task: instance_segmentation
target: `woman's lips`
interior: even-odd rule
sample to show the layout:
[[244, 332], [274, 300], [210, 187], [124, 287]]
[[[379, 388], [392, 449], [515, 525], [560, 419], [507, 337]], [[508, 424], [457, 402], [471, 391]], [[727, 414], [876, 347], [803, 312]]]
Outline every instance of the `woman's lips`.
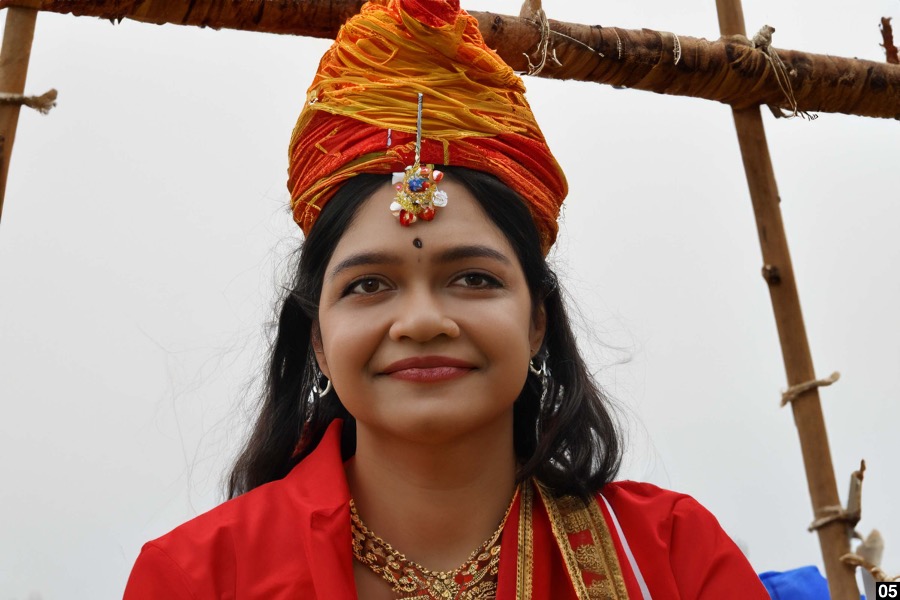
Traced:
[[451, 380], [462, 376], [470, 372], [472, 368], [465, 368], [444, 366], [442, 367], [420, 368], [411, 368], [394, 371], [387, 374], [392, 378], [415, 382], [437, 382]]
[[465, 375], [476, 367], [470, 363], [459, 359], [440, 356], [424, 356], [420, 357], [413, 357], [394, 362], [383, 370], [383, 374], [395, 379], [416, 382], [437, 382], [451, 380]]

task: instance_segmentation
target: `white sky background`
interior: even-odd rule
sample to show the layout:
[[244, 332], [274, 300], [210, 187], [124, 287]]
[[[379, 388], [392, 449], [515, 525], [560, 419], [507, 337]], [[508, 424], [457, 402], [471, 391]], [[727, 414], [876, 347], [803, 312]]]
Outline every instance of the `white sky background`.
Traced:
[[[0, 244], [0, 600], [118, 598], [140, 545], [221, 501], [221, 480], [245, 429], [280, 274], [299, 237], [286, 208], [286, 147], [305, 92], [328, 41], [123, 22], [40, 14], [26, 92], [60, 91], [59, 104], [47, 117], [23, 109], [11, 167]], [[527, 78], [530, 102], [572, 186], [554, 259], [583, 316], [584, 344], [607, 389], [628, 409], [631, 444], [624, 476], [691, 493], [713, 511], [760, 571], [821, 563], [816, 537], [805, 530], [812, 516], [792, 413], [777, 407], [785, 379], [751, 208], [729, 108], [720, 104], [594, 85]], [[897, 122], [827, 114], [814, 121], [773, 119], [765, 110], [765, 121], [812, 350], [819, 377], [841, 370], [842, 380], [821, 393], [840, 493], [845, 496], [850, 472], [867, 459], [862, 532], [879, 528], [886, 537], [885, 569], [899, 573], [900, 343], [900, 244], [895, 233], [900, 221], [900, 131]], [[877, 24], [881, 16], [900, 18], [900, 0], [784, 2], [747, 0], [747, 28], [774, 25], [776, 46], [883, 61]], [[713, 2], [546, 1], [553, 19], [628, 28], [648, 27], [715, 40], [719, 35]], [[469, 1], [465, 8], [518, 14], [518, 2]]]

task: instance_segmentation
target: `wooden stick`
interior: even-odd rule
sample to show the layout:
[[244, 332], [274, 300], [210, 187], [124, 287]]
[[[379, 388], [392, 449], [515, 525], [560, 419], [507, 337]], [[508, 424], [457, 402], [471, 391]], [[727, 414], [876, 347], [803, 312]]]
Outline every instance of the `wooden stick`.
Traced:
[[[33, 9], [14, 7], [8, 9], [0, 56], [0, 93], [23, 94], [34, 33], [37, 11]], [[0, 143], [2, 143], [2, 158], [0, 158], [0, 217], [1, 219], [9, 166], [17, 127], [20, 105], [0, 105]]]
[[[757, 225], [764, 263], [763, 273], [768, 285], [789, 385], [796, 385], [816, 379], [779, 204], [777, 185], [765, 135], [760, 108], [732, 109]], [[800, 443], [814, 515], [818, 517], [830, 507], [840, 506], [825, 424], [817, 388], [812, 387], [791, 403]], [[860, 596], [856, 585], [854, 569], [841, 562], [840, 557], [850, 551], [849, 527], [842, 521], [835, 521], [817, 530], [831, 596], [835, 600], [858, 600]], [[722, 35], [744, 34], [743, 14], [740, 0], [716, 0]]]
[[[486, 40], [515, 71], [529, 71], [528, 56], [540, 63], [543, 47], [555, 52], [562, 66], [547, 63], [538, 77], [582, 80], [673, 95], [690, 96], [723, 102], [739, 108], [768, 104], [793, 111], [767, 57], [742, 36], [727, 37], [714, 41], [649, 29], [635, 30], [549, 20], [550, 42], [542, 47], [542, 25], [530, 19], [470, 10]], [[333, 38], [344, 21], [359, 10], [363, 0], [161, 0], [0, 0], [0, 6], [26, 6], [43, 10], [114, 20], [125, 18], [151, 23], [165, 23]], [[892, 119], [900, 119], [900, 65], [778, 49], [800, 111], [831, 112]]]
[[900, 64], [900, 53], [894, 44], [893, 37], [893, 32], [890, 17], [882, 17], [880, 28], [882, 35], [882, 46], [885, 50], [886, 58], [886, 62], [892, 64]]

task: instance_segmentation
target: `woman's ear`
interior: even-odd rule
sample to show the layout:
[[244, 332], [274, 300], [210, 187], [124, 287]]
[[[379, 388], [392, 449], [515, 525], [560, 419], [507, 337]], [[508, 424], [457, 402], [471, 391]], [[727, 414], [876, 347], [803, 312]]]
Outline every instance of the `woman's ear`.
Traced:
[[542, 346], [546, 330], [547, 319], [545, 305], [542, 303], [534, 309], [532, 313], [532, 320], [529, 335], [529, 340], [532, 358], [535, 356]]
[[313, 348], [320, 371], [329, 379], [331, 379], [330, 372], [328, 368], [327, 361], [322, 340], [320, 327], [318, 321], [314, 321], [312, 324], [310, 334], [310, 342]]

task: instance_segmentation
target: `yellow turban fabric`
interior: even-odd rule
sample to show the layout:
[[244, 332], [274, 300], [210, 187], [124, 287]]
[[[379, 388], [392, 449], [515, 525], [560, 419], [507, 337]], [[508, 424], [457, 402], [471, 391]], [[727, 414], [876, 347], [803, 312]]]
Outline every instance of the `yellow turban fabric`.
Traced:
[[537, 225], [545, 255], [556, 238], [559, 209], [567, 191], [565, 177], [553, 157], [527, 103], [521, 79], [484, 42], [475, 19], [460, 9], [458, 0], [373, 0], [364, 5], [360, 14], [347, 21], [321, 62], [292, 136], [289, 149], [289, 188], [294, 219], [307, 234], [323, 206], [346, 180], [360, 173], [398, 173], [414, 163], [418, 93], [424, 94], [421, 162], [468, 167], [493, 174], [524, 198]]

